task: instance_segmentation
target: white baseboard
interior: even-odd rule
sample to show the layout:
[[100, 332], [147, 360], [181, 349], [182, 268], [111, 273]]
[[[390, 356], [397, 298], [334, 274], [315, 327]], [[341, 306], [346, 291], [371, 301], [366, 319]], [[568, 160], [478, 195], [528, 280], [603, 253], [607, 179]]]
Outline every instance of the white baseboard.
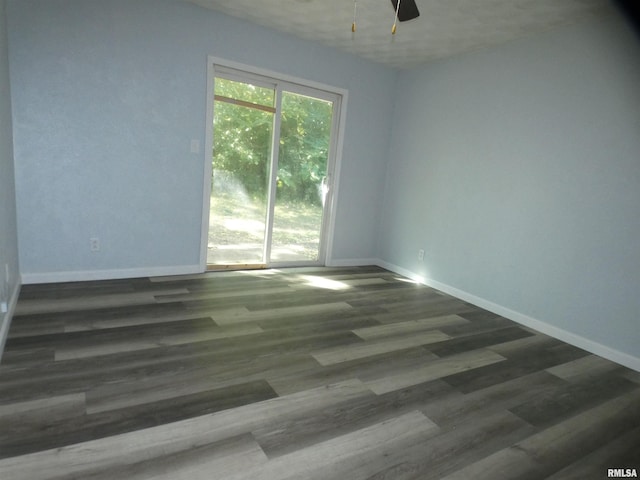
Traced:
[[198, 265], [185, 265], [183, 266], [157, 267], [126, 269], [99, 270], [93, 271], [74, 271], [43, 273], [23, 273], [22, 278], [23, 284], [59, 283], [65, 282], [87, 281], [147, 277], [181, 275], [187, 274], [202, 273], [202, 268]]
[[412, 280], [436, 289], [525, 326], [602, 357], [624, 366], [640, 372], [640, 358], [625, 353], [548, 323], [523, 314], [438, 281], [420, 276], [408, 270], [378, 259], [376, 265], [404, 276]]
[[5, 313], [0, 326], [0, 362], [8, 334], [11, 323], [12, 318], [16, 307], [21, 287], [21, 283], [17, 283], [9, 299], [7, 312]]

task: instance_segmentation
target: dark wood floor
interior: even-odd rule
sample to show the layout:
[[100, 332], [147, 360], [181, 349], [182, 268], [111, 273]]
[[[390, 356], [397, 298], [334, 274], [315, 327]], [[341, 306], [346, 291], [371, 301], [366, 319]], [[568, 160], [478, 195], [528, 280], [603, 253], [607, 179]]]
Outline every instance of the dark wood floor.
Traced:
[[605, 479], [609, 468], [637, 468], [640, 476], [640, 374], [376, 267], [360, 267], [217, 273], [196, 276], [23, 286], [0, 368], [0, 478], [4, 480], [71, 479], [439, 479]]

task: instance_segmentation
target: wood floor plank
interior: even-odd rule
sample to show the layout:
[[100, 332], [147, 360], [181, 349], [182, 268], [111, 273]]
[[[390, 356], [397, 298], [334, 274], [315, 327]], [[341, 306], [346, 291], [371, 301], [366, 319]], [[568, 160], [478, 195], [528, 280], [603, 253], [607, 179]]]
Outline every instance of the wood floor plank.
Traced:
[[[495, 337], [503, 330], [508, 329], [514, 330], [518, 329], [524, 337], [528, 332], [519, 326], [515, 326], [512, 322], [502, 317], [498, 317], [486, 319], [479, 321], [472, 321], [462, 324], [445, 326], [440, 330], [452, 337], [459, 338], [455, 343], [460, 342], [465, 342], [461, 339], [464, 337], [483, 335], [490, 338]], [[491, 344], [498, 343], [489, 341], [487, 344]], [[459, 315], [464, 318], [463, 314]], [[500, 341], [507, 341], [505, 340], [497, 340]]]
[[[128, 352], [114, 355], [54, 362], [40, 366], [18, 367], [4, 371], [0, 379], [0, 403], [14, 402], [29, 398], [38, 398], [49, 395], [58, 395], [90, 390], [101, 384], [108, 385], [125, 382], [149, 382], [149, 378], [192, 369], [213, 368], [217, 376], [224, 375], [240, 376], [253, 374], [256, 369], [263, 371], [276, 365], [301, 363], [299, 356], [321, 347], [350, 344], [358, 339], [352, 332], [330, 332], [299, 335], [295, 333], [289, 336], [277, 331], [261, 334], [258, 339], [251, 337], [234, 337], [188, 344], [162, 347], [136, 352]], [[46, 391], [41, 387], [46, 384]], [[307, 358], [316, 364], [312, 358]]]
[[534, 433], [534, 428], [508, 412], [499, 411], [455, 426], [455, 428], [445, 428], [432, 437], [415, 443], [406, 448], [391, 462], [386, 462], [386, 467], [370, 478], [370, 480], [422, 480], [439, 479], [484, 457], [489, 454], [513, 444]]
[[[566, 467], [595, 450], [600, 442], [607, 443], [634, 428], [640, 420], [640, 388], [616, 398], [528, 437], [512, 446], [501, 450], [445, 477], [446, 480], [488, 479], [531, 479], [544, 478]], [[633, 419], [634, 423], [629, 424], [629, 419]]]
[[392, 376], [401, 373], [406, 369], [416, 368], [437, 358], [420, 346], [408, 349], [377, 355], [373, 357], [365, 357], [345, 363], [339, 363], [327, 366], [320, 365], [316, 360], [309, 356], [313, 363], [305, 369], [301, 369], [291, 373], [286, 371], [280, 370], [267, 373], [266, 379], [280, 395], [298, 392], [306, 389], [319, 387], [328, 383], [334, 383], [351, 378], [358, 378], [364, 382], [384, 376]]
[[[377, 467], [372, 460], [378, 458], [382, 452], [391, 452], [396, 451], [420, 438], [433, 434], [438, 430], [437, 426], [421, 413], [414, 411], [382, 422], [352, 433], [336, 437], [330, 440], [276, 458], [257, 468], [247, 469], [242, 472], [227, 476], [229, 480], [263, 480], [279, 479], [283, 480], [304, 478], [309, 479], [347, 478], [355, 480], [367, 478], [376, 473]], [[387, 457], [393, 454], [386, 453]]]
[[354, 380], [334, 385], [256, 403], [246, 406], [167, 424], [135, 432], [112, 436], [68, 446], [0, 460], [0, 471], [13, 480], [32, 480], [45, 472], [52, 478], [65, 476], [81, 476], [83, 471], [128, 465], [151, 460], [248, 433], [277, 419], [299, 416], [303, 417], [309, 411], [372, 393], [361, 382]]
[[[182, 319], [171, 322], [160, 322], [149, 325], [129, 325], [116, 328], [87, 330], [54, 334], [46, 334], [35, 336], [12, 338], [7, 341], [7, 348], [10, 350], [43, 346], [53, 346], [59, 348], [67, 348], [82, 347], [87, 345], [92, 346], [130, 341], [134, 342], [142, 340], [143, 335], [146, 341], [160, 340], [184, 334], [211, 332], [225, 332], [224, 328], [217, 326], [210, 317], [200, 317], [191, 319]], [[227, 328], [228, 331], [233, 332], [234, 328]]]
[[506, 361], [492, 364], [446, 377], [447, 382], [466, 393], [500, 383], [510, 379], [525, 375], [583, 357], [588, 353], [575, 347], [564, 344], [548, 348], [541, 348], [523, 349], [517, 353], [506, 357]]
[[283, 294], [279, 295], [269, 294], [254, 295], [249, 298], [232, 296], [210, 300], [196, 300], [183, 302], [188, 308], [208, 311], [212, 309], [229, 308], [244, 306], [247, 310], [256, 312], [275, 311], [282, 309], [291, 309], [309, 307], [321, 308], [326, 304], [346, 303], [350, 300], [363, 296], [362, 288], [351, 290], [336, 291], [323, 288], [298, 290], [290, 294]]
[[640, 385], [640, 371], [636, 371], [626, 368], [624, 368], [620, 371], [619, 375], [639, 385]]
[[457, 315], [447, 315], [435, 317], [392, 323], [370, 327], [355, 329], [352, 331], [361, 338], [365, 340], [369, 340], [401, 334], [423, 332], [426, 330], [434, 330], [446, 326], [469, 323], [468, 321]]
[[278, 396], [265, 381], [251, 381], [243, 383], [237, 383], [231, 386], [188, 394], [178, 393], [174, 396], [162, 399], [151, 400], [144, 404], [138, 404], [117, 409], [102, 410], [95, 412], [82, 409], [74, 416], [52, 416], [36, 423], [31, 419], [16, 426], [10, 430], [10, 436], [0, 434], [0, 457], [23, 455], [42, 450], [65, 447], [71, 445], [130, 432], [142, 431], [153, 427], [239, 407], [274, 398]]
[[266, 332], [279, 331], [285, 334], [288, 332], [326, 332], [351, 331], [355, 334], [355, 330], [375, 326], [379, 326], [378, 322], [372, 319], [369, 314], [351, 309], [334, 312], [323, 312], [311, 314], [304, 317], [287, 317], [254, 322]]
[[263, 451], [250, 434], [240, 436], [167, 455], [129, 465], [125, 465], [117, 469], [109, 468], [99, 471], [92, 471], [84, 472], [83, 477], [89, 480], [111, 480], [119, 478], [130, 480], [211, 480], [218, 477], [222, 472], [235, 472], [249, 468], [255, 468], [265, 464], [268, 460]]
[[601, 478], [611, 478], [608, 474], [608, 469], [635, 469], [637, 474], [640, 475], [639, 464], [640, 466], [640, 449], [637, 448], [640, 444], [640, 426], [639, 426], [604, 445], [588, 455], [583, 457], [547, 478], [547, 480], [583, 480], [594, 476], [594, 472], [601, 472]]
[[[202, 318], [201, 314], [187, 312], [184, 306], [178, 302], [162, 304], [117, 305], [107, 309], [86, 309], [68, 312], [45, 312], [37, 314], [15, 316], [10, 333], [12, 337], [37, 336], [42, 334], [80, 331], [146, 324], [152, 325], [156, 323]], [[57, 326], [57, 331], [49, 332], [51, 325]]]
[[421, 367], [416, 368], [412, 370], [408, 369], [405, 373], [398, 375], [381, 377], [375, 380], [366, 381], [367, 386], [373, 391], [378, 394], [382, 394], [410, 386], [429, 381], [450, 376], [489, 365], [504, 361], [505, 358], [495, 353], [485, 349], [469, 352], [433, 361]]
[[104, 295], [130, 293], [135, 292], [140, 284], [150, 285], [149, 279], [114, 279], [112, 280], [89, 281], [75, 282], [65, 282], [41, 284], [26, 284], [21, 287], [20, 297], [21, 301], [40, 300], [48, 299], [71, 298], [93, 295]]
[[217, 290], [211, 291], [207, 290], [193, 291], [189, 288], [187, 292], [179, 293], [161, 294], [155, 296], [156, 301], [160, 303], [183, 302], [189, 302], [206, 300], [209, 301], [219, 299], [240, 298], [245, 297], [249, 299], [257, 295], [293, 294], [296, 292], [289, 286], [276, 287], [268, 286], [260, 288], [237, 290], [239, 289], [221, 291]]
[[557, 389], [535, 397], [511, 408], [510, 411], [531, 424], [540, 427], [549, 426], [559, 421], [617, 396], [624, 394], [637, 388], [633, 382], [617, 376], [600, 375], [586, 381], [570, 383]]
[[8, 338], [14, 338], [52, 334], [59, 334], [65, 332], [65, 326], [63, 322], [57, 322], [52, 319], [48, 322], [35, 325], [24, 325], [21, 321], [20, 328], [11, 329], [11, 334]]
[[448, 336], [437, 330], [433, 330], [413, 335], [360, 343], [314, 352], [311, 354], [321, 365], [326, 366], [395, 351], [442, 341], [448, 339]]
[[594, 355], [587, 355], [575, 360], [546, 369], [550, 373], [560, 378], [567, 380], [572, 380], [577, 381], [587, 376], [599, 375], [603, 373], [608, 373], [619, 368], [618, 365], [610, 361]]
[[117, 318], [113, 318], [106, 320], [96, 320], [89, 322], [85, 321], [81, 322], [66, 322], [64, 326], [64, 332], [69, 333], [85, 331], [101, 330], [134, 326], [147, 325], [155, 325], [165, 323], [171, 323], [181, 321], [191, 321], [203, 318], [200, 314], [184, 314], [182, 313], [177, 315], [155, 316], [146, 315], [142, 316], [129, 315]]
[[55, 355], [55, 349], [51, 347], [39, 347], [41, 348], [23, 349], [3, 352], [2, 359], [0, 366], [0, 379], [2, 379], [7, 372], [18, 370], [24, 370], [30, 367], [39, 368], [44, 364], [53, 363]]
[[219, 325], [229, 325], [246, 322], [253, 322], [273, 320], [278, 320], [284, 317], [292, 318], [290, 317], [303, 316], [318, 313], [323, 313], [338, 312], [352, 309], [350, 305], [344, 302], [328, 302], [323, 304], [304, 306], [297, 306], [276, 308], [267, 310], [251, 311], [234, 311], [232, 310], [212, 315], [215, 321]]
[[[440, 357], [444, 357], [482, 348], [486, 348], [498, 344], [517, 339], [531, 336], [532, 334], [517, 326], [509, 326], [505, 328], [499, 328], [494, 330], [490, 327], [489, 331], [483, 331], [483, 329], [476, 333], [467, 334], [466, 332], [455, 338], [445, 341], [429, 345], [429, 350]], [[447, 334], [454, 336], [455, 335], [446, 327], [441, 330]]]
[[382, 323], [397, 322], [399, 318], [406, 320], [425, 318], [454, 314], [461, 315], [465, 312], [470, 312], [475, 309], [460, 300], [431, 293], [418, 291], [403, 295], [397, 294], [377, 295], [375, 299], [370, 300], [368, 299], [352, 300], [348, 303], [354, 307], [373, 306], [380, 306], [386, 308], [389, 313], [385, 315], [383, 313], [375, 318]]
[[292, 355], [286, 359], [270, 359], [260, 362], [244, 362], [210, 366], [204, 365], [198, 367], [170, 369], [165, 373], [150, 374], [125, 378], [116, 384], [102, 384], [87, 390], [87, 413], [97, 413], [140, 405], [151, 404], [158, 401], [224, 388], [234, 388], [247, 382], [261, 382], [268, 375], [294, 375], [301, 370], [308, 369], [312, 359], [297, 357]]
[[229, 328], [213, 328], [165, 336], [161, 338], [131, 339], [125, 339], [121, 341], [111, 342], [101, 345], [69, 346], [56, 349], [55, 360], [81, 359], [94, 356], [111, 355], [125, 352], [138, 351], [156, 348], [160, 346], [187, 344], [211, 340], [258, 334], [262, 333], [264, 329], [254, 325], [234, 325]]
[[22, 427], [26, 424], [32, 424], [37, 425], [44, 420], [51, 417], [66, 419], [70, 417], [82, 415], [86, 414], [86, 399], [84, 393], [77, 393], [68, 395], [49, 397], [29, 401], [0, 405], [0, 437], [6, 432], [15, 430], [9, 424], [17, 424]]
[[544, 371], [534, 373], [520, 377], [473, 392], [443, 399], [435, 399], [422, 409], [428, 417], [432, 419], [440, 426], [456, 425], [466, 422], [473, 422], [479, 418], [483, 418], [501, 411], [507, 411], [528, 401], [558, 392], [566, 386], [565, 382]]
[[[560, 341], [548, 336], [538, 333], [531, 336], [509, 341], [488, 347], [491, 350], [506, 357], [516, 356], [526, 351], [541, 351], [561, 344]], [[568, 361], [574, 361], [572, 359]]]
[[155, 295], [175, 293], [189, 293], [186, 289], [180, 289], [172, 290], [159, 290], [152, 291], [89, 296], [78, 298], [61, 298], [40, 300], [36, 299], [28, 301], [20, 302], [16, 309], [16, 315], [26, 315], [47, 312], [61, 312], [82, 310], [88, 308], [109, 308], [114, 306], [129, 305], [143, 305], [155, 302]]
[[353, 432], [423, 408], [427, 403], [436, 399], [455, 397], [456, 393], [443, 382], [431, 382], [426, 384], [380, 396], [367, 396], [340, 404], [336, 404], [308, 414], [305, 418], [273, 424], [253, 431], [254, 436], [270, 459], [329, 440], [334, 437]]

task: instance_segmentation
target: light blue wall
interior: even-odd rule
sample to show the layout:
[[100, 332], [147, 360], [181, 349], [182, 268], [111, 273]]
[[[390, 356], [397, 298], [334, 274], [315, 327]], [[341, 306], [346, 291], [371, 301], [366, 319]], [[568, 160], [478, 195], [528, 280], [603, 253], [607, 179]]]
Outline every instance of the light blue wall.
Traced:
[[[13, 90], [18, 215], [21, 267], [27, 281], [73, 272], [139, 271], [197, 265], [199, 261], [204, 155], [190, 154], [191, 138], [205, 144], [206, 71], [208, 54], [350, 90], [333, 259], [375, 258], [391, 118], [384, 114], [392, 108], [395, 71], [320, 46], [248, 24], [193, 5], [173, 0], [8, 0], [11, 70]], [[100, 237], [101, 252], [90, 252], [89, 237]]]
[[[612, 17], [531, 37], [496, 48], [438, 62], [400, 75], [380, 244], [381, 259], [401, 268], [541, 322], [609, 349], [640, 359], [640, 47], [638, 39], [619, 16]], [[425, 248], [425, 262], [418, 262], [417, 251]]]
[[[0, 302], [5, 302], [8, 309], [15, 302], [20, 285], [18, 254], [14, 176], [14, 165], [12, 135], [12, 118], [7, 39], [5, 5], [4, 0], [0, 0]], [[0, 311], [0, 355], [1, 355], [9, 324], [11, 309], [6, 312]], [[6, 278], [7, 265], [9, 272], [9, 282]]]

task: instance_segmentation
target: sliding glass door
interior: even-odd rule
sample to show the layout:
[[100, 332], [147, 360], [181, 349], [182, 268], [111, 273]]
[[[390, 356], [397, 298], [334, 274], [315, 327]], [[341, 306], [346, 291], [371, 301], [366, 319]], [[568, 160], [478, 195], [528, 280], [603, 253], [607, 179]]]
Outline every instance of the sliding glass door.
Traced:
[[339, 96], [324, 91], [224, 69], [215, 73], [214, 83], [212, 135], [213, 141], [211, 191], [209, 206], [209, 226], [207, 240], [207, 264], [212, 268], [258, 267], [277, 264], [322, 264], [324, 260], [324, 245], [328, 202], [335, 145], [336, 108]]

